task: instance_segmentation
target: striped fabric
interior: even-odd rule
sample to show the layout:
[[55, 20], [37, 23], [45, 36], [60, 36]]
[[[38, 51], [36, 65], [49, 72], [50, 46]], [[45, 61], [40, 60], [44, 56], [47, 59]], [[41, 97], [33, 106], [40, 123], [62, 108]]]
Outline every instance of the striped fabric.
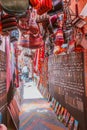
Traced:
[[67, 128], [57, 120], [57, 118], [54, 112], [50, 106], [50, 104], [46, 101], [48, 100], [42, 99], [25, 99], [22, 105], [22, 110], [20, 114], [20, 126], [19, 130], [67, 130]]

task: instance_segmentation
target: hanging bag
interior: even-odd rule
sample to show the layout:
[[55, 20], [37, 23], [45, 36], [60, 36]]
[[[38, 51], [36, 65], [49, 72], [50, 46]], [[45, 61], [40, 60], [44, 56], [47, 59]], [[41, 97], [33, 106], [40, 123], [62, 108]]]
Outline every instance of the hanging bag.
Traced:
[[53, 8], [48, 12], [49, 15], [53, 15], [59, 12], [63, 12], [63, 1], [61, 0], [52, 0], [52, 4]]
[[24, 47], [25, 48], [36, 49], [42, 47], [44, 44], [44, 40], [43, 42], [42, 36], [39, 35], [35, 36], [32, 34], [30, 34], [28, 38], [24, 38], [24, 36], [21, 41], [20, 46]]
[[55, 36], [55, 44], [59, 46], [60, 46], [64, 43], [63, 30], [60, 28], [59, 28], [56, 33]]
[[32, 8], [38, 9], [40, 5], [40, 0], [30, 0], [30, 4], [34, 7]]
[[44, 44], [44, 42], [41, 35], [40, 34], [37, 36], [36, 37], [32, 34], [30, 34], [29, 41], [29, 48], [34, 49], [36, 49], [42, 47]]
[[12, 14], [15, 15], [13, 14], [20, 15], [22, 14], [28, 9], [29, 5], [29, 1], [27, 0], [1, 0], [1, 5], [5, 11], [7, 13]]
[[13, 30], [17, 29], [17, 21], [15, 17], [11, 15], [5, 14], [7, 15], [3, 15], [1, 18], [2, 32], [2, 34], [6, 34], [4, 33], [9, 32]]
[[52, 9], [52, 0], [40, 0], [40, 6], [38, 10], [37, 9], [37, 14], [41, 15], [47, 12]]

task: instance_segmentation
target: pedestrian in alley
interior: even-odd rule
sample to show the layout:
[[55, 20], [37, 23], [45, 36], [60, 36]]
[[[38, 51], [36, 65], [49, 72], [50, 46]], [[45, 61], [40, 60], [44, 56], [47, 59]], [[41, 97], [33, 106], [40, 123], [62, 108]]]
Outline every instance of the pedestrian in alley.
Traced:
[[26, 63], [22, 69], [22, 78], [25, 82], [26, 80], [27, 79], [29, 78], [29, 69]]

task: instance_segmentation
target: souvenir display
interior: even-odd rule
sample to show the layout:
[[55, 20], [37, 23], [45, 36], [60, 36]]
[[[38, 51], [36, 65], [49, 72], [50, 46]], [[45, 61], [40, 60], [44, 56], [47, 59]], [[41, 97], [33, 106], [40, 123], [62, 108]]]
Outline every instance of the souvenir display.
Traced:
[[56, 103], [56, 98], [53, 103], [52, 109], [53, 108], [54, 110]]
[[40, 5], [38, 9], [37, 10], [37, 14], [41, 15], [47, 12], [52, 9], [52, 1], [50, 0], [41, 0], [40, 3]]
[[77, 120], [74, 121], [74, 126], [73, 130], [79, 130], [79, 124]]
[[60, 121], [63, 123], [64, 123], [67, 112], [67, 109], [64, 109], [64, 112], [62, 117]]
[[60, 112], [62, 107], [60, 103], [57, 109], [57, 113], [56, 111], [57, 116], [58, 116]]
[[10, 42], [13, 42], [18, 41], [19, 35], [19, 31], [17, 30], [13, 30], [12, 32], [11, 30], [10, 37]]
[[48, 95], [47, 99], [48, 97], [48, 102], [52, 101], [51, 100], [51, 96], [49, 92]]
[[64, 124], [65, 126], [69, 126], [68, 125], [70, 118], [70, 113], [68, 111], [65, 117]]
[[63, 32], [61, 28], [59, 28], [56, 33], [55, 36], [55, 41], [54, 41], [56, 45], [61, 46], [64, 42]]
[[56, 113], [58, 108], [59, 102], [57, 100], [54, 110], [55, 114]]
[[39, 35], [37, 36], [32, 35], [34, 34], [29, 34], [31, 35], [27, 38], [25, 38], [23, 37], [21, 41], [20, 46], [24, 47], [25, 48], [35, 49], [40, 48], [44, 46], [44, 42], [42, 38], [43, 37]]
[[52, 0], [52, 6], [53, 8], [49, 11], [48, 12], [49, 15], [53, 15], [60, 12], [63, 12], [63, 1], [61, 0], [56, 0], [58, 1]]
[[17, 28], [17, 21], [15, 17], [11, 15], [4, 15], [1, 17], [2, 29], [2, 33], [9, 32], [13, 31], [11, 30], [16, 30]]
[[73, 130], [74, 123], [74, 119], [75, 120], [73, 116], [71, 116], [69, 121], [68, 126], [69, 130]]
[[33, 49], [42, 47], [43, 45], [44, 47], [44, 42], [41, 35], [35, 36], [31, 34], [30, 33], [29, 40], [29, 48]]
[[53, 103], [55, 99], [53, 96], [50, 104], [50, 107], [54, 106], [53, 105]]
[[61, 121], [62, 118], [64, 113], [64, 107], [62, 107], [57, 117], [57, 119]]
[[7, 95], [6, 91], [7, 93], [6, 86], [6, 54], [3, 49], [3, 48], [4, 47], [0, 48], [0, 122], [2, 125], [2, 121], [5, 125], [7, 121], [6, 116], [7, 102]]
[[75, 17], [77, 18], [73, 19], [72, 23], [75, 27], [82, 28], [86, 23], [86, 21], [83, 21], [85, 20], [79, 17]]
[[30, 4], [36, 9], [38, 9], [40, 5], [40, 1], [38, 0], [30, 0], [29, 3], [30, 1], [29, 5]]

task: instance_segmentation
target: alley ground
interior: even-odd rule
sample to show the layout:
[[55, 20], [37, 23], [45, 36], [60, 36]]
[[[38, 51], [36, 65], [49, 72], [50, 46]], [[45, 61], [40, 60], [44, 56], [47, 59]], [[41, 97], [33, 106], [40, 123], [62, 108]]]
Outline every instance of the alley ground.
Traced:
[[43, 98], [43, 97], [35, 86], [36, 85], [32, 82], [27, 82], [29, 83], [25, 83], [24, 86], [23, 100], [21, 108], [20, 117], [19, 116], [20, 120], [20, 126], [19, 130], [67, 130], [67, 128], [57, 120], [57, 116], [56, 115], [52, 109], [51, 107], [50, 109], [50, 103], [48, 103], [46, 99]]

